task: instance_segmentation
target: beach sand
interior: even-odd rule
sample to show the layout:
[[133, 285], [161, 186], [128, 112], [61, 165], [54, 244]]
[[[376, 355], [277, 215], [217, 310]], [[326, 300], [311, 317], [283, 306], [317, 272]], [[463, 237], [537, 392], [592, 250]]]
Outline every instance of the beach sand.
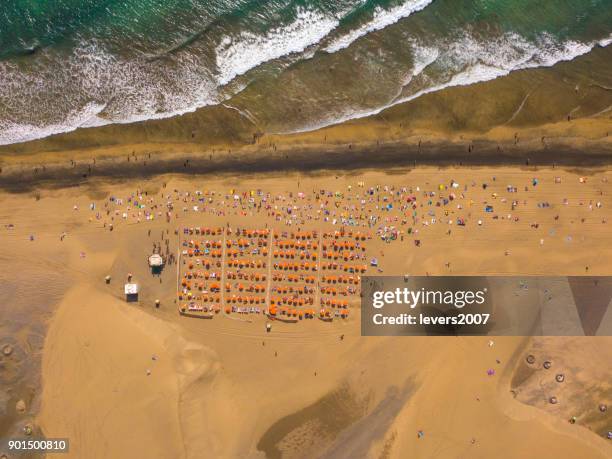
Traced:
[[[285, 226], [265, 216], [182, 214], [178, 221], [118, 219], [112, 233], [87, 208], [94, 202], [100, 210], [110, 196], [128, 196], [138, 189], [156, 197], [171, 190], [266, 190], [273, 194], [315, 190], [344, 191], [362, 181], [369, 185], [418, 186], [429, 191], [452, 180], [469, 187], [468, 198], [474, 201], [465, 231], [439, 224], [419, 228], [420, 248], [414, 246], [414, 235], [388, 245], [376, 237], [368, 247], [368, 257], [378, 256], [383, 274], [492, 275], [608, 275], [612, 272], [611, 191], [612, 136], [612, 96], [609, 69], [612, 46], [553, 67], [519, 71], [490, 82], [441, 90], [366, 118], [304, 133], [276, 134], [277, 119], [254, 123], [223, 107], [206, 108], [172, 119], [86, 129], [23, 144], [0, 147], [0, 260], [11, 269], [0, 270], [0, 296], [7, 307], [0, 310], [1, 347], [10, 343], [14, 352], [1, 358], [0, 436], [18, 436], [26, 423], [48, 437], [70, 437], [70, 457], [168, 457], [275, 458], [328, 457], [544, 458], [609, 457], [610, 415], [597, 410], [597, 404], [610, 404], [610, 337], [534, 338], [479, 338], [360, 338], [358, 309], [352, 308], [348, 321], [276, 323], [266, 334], [264, 317], [200, 320], [179, 316], [175, 301], [176, 272], [174, 264], [153, 278], [145, 262], [154, 244], [169, 238], [169, 251], [179, 250], [173, 234], [181, 225]], [[489, 220], [483, 209], [485, 202], [506, 209], [492, 193], [504, 194], [507, 185], [518, 186], [517, 200], [530, 202], [508, 213], [520, 216], [520, 224], [507, 219]], [[125, 304], [121, 287], [128, 271], [141, 284], [140, 302]], [[542, 359], [553, 359], [554, 373], [543, 372], [539, 366]], [[566, 376], [563, 388], [550, 381], [559, 370]], [[537, 355], [538, 368], [526, 366], [525, 356]], [[248, 107], [249, 99], [232, 101], [233, 105]], [[535, 207], [538, 202], [551, 202], [552, 209]], [[562, 401], [555, 406], [547, 402], [553, 394]], [[317, 222], [302, 226], [320, 230]], [[600, 200], [604, 207], [589, 211]]]
[[[476, 183], [469, 196], [479, 203], [513, 183], [521, 189], [537, 176], [541, 183], [527, 195], [531, 206], [519, 211], [522, 223], [490, 223], [445, 237], [446, 224], [420, 230], [421, 248], [415, 248], [411, 240], [389, 244], [374, 240], [367, 253], [379, 255], [385, 274], [519, 274], [584, 275], [587, 264], [591, 275], [607, 275], [612, 269], [612, 234], [600, 218], [610, 219], [610, 171], [590, 168], [586, 183], [579, 183], [585, 171], [544, 168], [483, 167], [445, 168], [425, 167], [412, 170], [292, 172], [213, 176], [164, 175], [126, 181], [94, 178], [75, 188], [43, 188], [18, 194], [2, 193], [0, 254], [15, 267], [1, 293], [17, 292], [11, 303], [32, 325], [38, 323], [45, 335], [42, 362], [42, 391], [35, 406], [15, 417], [16, 428], [32, 421], [48, 437], [70, 437], [70, 457], [273, 457], [338, 457], [541, 458], [609, 457], [611, 447], [601, 434], [610, 414], [600, 415], [590, 402], [609, 402], [610, 368], [605, 353], [592, 364], [583, 363], [593, 348], [610, 349], [610, 338], [495, 338], [491, 347], [486, 337], [394, 338], [361, 338], [358, 311], [354, 309], [348, 321], [306, 321], [295, 324], [274, 323], [271, 333], [266, 333], [263, 317], [201, 320], [179, 316], [174, 303], [176, 272], [172, 265], [159, 278], [151, 276], [145, 261], [161, 231], [188, 224], [259, 226], [272, 220], [229, 215], [223, 218], [191, 213], [173, 221], [119, 222], [111, 233], [90, 215], [88, 204], [143, 189], [152, 197], [166, 190], [247, 190], [260, 188], [275, 193], [314, 189], [343, 190], [357, 183], [436, 187], [453, 179], [462, 184]], [[558, 409], [541, 402], [548, 395], [537, 379], [516, 377], [527, 354], [536, 350], [539, 358], [551, 357], [569, 381]], [[63, 279], [43, 315], [20, 297], [31, 283], [31, 267], [40, 270], [39, 278]], [[138, 303], [124, 303], [122, 287], [126, 273], [131, 272], [143, 290]], [[545, 199], [557, 204], [567, 195], [573, 204], [561, 210], [535, 210], [535, 203]], [[37, 366], [13, 381], [14, 388], [36, 384]], [[604, 208], [581, 224], [589, 201], [603, 200]], [[593, 399], [584, 404], [577, 381], [588, 382]], [[484, 214], [479, 204], [470, 218], [472, 222]], [[15, 342], [16, 349], [28, 349], [27, 339]], [[578, 423], [570, 425], [567, 415], [578, 415]], [[529, 222], [538, 220], [540, 229], [529, 228]], [[103, 278], [110, 273], [112, 280], [107, 286]], [[485, 191], [479, 185], [485, 181], [491, 186]], [[172, 236], [170, 250], [178, 249]], [[161, 299], [159, 310], [152, 302]]]
[[[68, 291], [48, 331], [43, 362], [44, 387], [42, 408], [39, 417], [41, 427], [47, 436], [53, 438], [69, 438], [71, 442], [70, 456], [95, 458], [128, 457], [129, 452], [146, 457], [181, 457], [182, 449], [178, 408], [180, 395], [172, 354], [164, 345], [164, 329], [167, 325], [152, 317], [132, 310], [111, 296], [91, 294], [92, 286], [82, 285]], [[154, 378], [157, 384], [152, 384], [147, 380]]]

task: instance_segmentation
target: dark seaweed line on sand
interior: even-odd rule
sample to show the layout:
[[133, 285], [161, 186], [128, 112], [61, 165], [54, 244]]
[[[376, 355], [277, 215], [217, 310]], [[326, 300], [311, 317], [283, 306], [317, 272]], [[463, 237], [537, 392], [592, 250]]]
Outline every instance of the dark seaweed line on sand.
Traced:
[[286, 153], [239, 155], [224, 154], [216, 158], [204, 153], [197, 155], [187, 155], [179, 157], [159, 158], [158, 153], [150, 159], [140, 157], [138, 161], [101, 160], [95, 164], [82, 162], [73, 167], [53, 166], [43, 169], [39, 166], [35, 173], [34, 166], [22, 170], [0, 173], [0, 189], [11, 192], [27, 192], [39, 187], [57, 188], [77, 186], [92, 178], [104, 178], [121, 180], [146, 178], [162, 174], [211, 175], [247, 175], [252, 174], [294, 172], [315, 173], [319, 171], [356, 172], [362, 170], [374, 170], [385, 171], [397, 168], [410, 168], [422, 166], [453, 167], [493, 167], [512, 166], [516, 167], [533, 166], [585, 169], [612, 166], [612, 149], [605, 147], [589, 147], [589, 152], [565, 146], [523, 152], [498, 150], [492, 146], [486, 145], [468, 154], [456, 145], [440, 146], [419, 149], [402, 145], [388, 145], [374, 148], [295, 150]]

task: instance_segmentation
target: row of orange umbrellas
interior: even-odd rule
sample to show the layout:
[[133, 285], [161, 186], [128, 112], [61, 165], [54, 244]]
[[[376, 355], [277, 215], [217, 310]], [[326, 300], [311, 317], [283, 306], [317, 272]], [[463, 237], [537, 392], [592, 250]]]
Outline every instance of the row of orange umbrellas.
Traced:
[[297, 309], [285, 307], [270, 306], [268, 313], [273, 316], [279, 315], [285, 315], [297, 317], [314, 317], [315, 311], [311, 309]]
[[319, 247], [317, 242], [303, 242], [292, 240], [282, 240], [280, 241], [276, 241], [274, 245], [282, 249], [289, 248], [299, 248], [297, 249], [303, 248], [307, 249], [307, 248], [315, 250]]
[[186, 293], [188, 294], [183, 293], [179, 293], [178, 298], [179, 300], [183, 300], [186, 299], [192, 301], [209, 301], [220, 302], [221, 300], [219, 296], [209, 295], [206, 294], [202, 295], [195, 295], [190, 292]]
[[330, 247], [336, 250], [341, 249], [355, 249], [357, 244], [351, 241], [335, 241], [331, 244], [323, 243], [323, 250], [327, 250], [329, 246]]
[[220, 241], [212, 241], [208, 240], [204, 241], [196, 241], [192, 240], [188, 242], [188, 246], [194, 248], [199, 249], [203, 247], [210, 248], [221, 248], [222, 246], [222, 242]]
[[272, 253], [274, 258], [282, 258], [293, 259], [297, 256], [301, 259], [308, 259], [317, 260], [317, 254], [303, 251], [298, 252], [294, 250], [276, 250]]
[[342, 259], [345, 261], [352, 260], [356, 258], [356, 254], [354, 252], [346, 251], [338, 252], [340, 251], [333, 251], [329, 250], [322, 253], [323, 257], [323, 258], [336, 260], [337, 259]]
[[233, 259], [227, 260], [227, 265], [231, 267], [246, 268], [266, 268], [266, 262], [261, 260], [241, 259]]
[[[320, 317], [322, 317], [329, 318], [333, 316], [333, 312], [327, 309], [322, 308], [319, 313]], [[346, 318], [349, 314], [349, 310], [347, 309], [343, 309], [340, 313], [341, 317]]]
[[244, 239], [233, 241], [235, 240], [227, 239], [226, 242], [226, 247], [231, 248], [232, 246], [236, 246], [240, 248], [245, 248], [253, 246], [262, 247], [267, 247], [267, 241], [260, 239], [256, 241], [242, 240]]
[[321, 293], [325, 294], [329, 294], [335, 296], [339, 294], [345, 296], [353, 294], [348, 290], [349, 288], [350, 287], [346, 287], [346, 288], [342, 290], [338, 290], [337, 288], [328, 286], [322, 286], [321, 289]]
[[[255, 284], [247, 285], [240, 283], [235, 287], [240, 291], [245, 291], [249, 292], [253, 291], [259, 293], [259, 292], [263, 292], [266, 290], [266, 286], [261, 284]], [[231, 288], [230, 284], [226, 284], [226, 290], [228, 290], [228, 285]]]
[[[236, 230], [235, 233], [243, 236], [252, 238], [255, 237], [265, 237], [269, 235], [270, 230], [268, 229], [241, 229], [240, 231]], [[228, 229], [228, 234], [232, 234], [235, 232], [234, 231], [230, 229], [232, 228]]]
[[[222, 250], [218, 250], [217, 249], [213, 250], [210, 250], [208, 254], [207, 255], [212, 257], [215, 258], [221, 258], [222, 256]], [[198, 249], [189, 249], [188, 252], [188, 256], [191, 257], [197, 256], [203, 254], [203, 252]]]
[[[291, 232], [288, 236], [292, 239], [297, 239], [306, 240], [316, 238], [318, 237], [318, 232], [316, 231], [307, 231], [303, 232]], [[278, 233], [275, 233], [273, 238], [277, 239], [280, 237]], [[287, 236], [282, 236], [285, 237]]]
[[332, 239], [330, 238], [337, 239], [346, 237], [349, 238], [354, 238], [355, 240], [359, 240], [364, 241], [371, 238], [371, 235], [362, 232], [344, 231], [334, 231], [332, 232], [327, 232], [323, 233], [323, 239]]
[[198, 297], [198, 301], [207, 302], [212, 302], [219, 303], [221, 300], [219, 296], [201, 295], [203, 296]]
[[[213, 291], [211, 292], [216, 292], [220, 291], [220, 287], [219, 284], [211, 284], [211, 285], [207, 287], [205, 283], [195, 283], [195, 288], [201, 291], [208, 290]], [[192, 290], [192, 283], [183, 279], [181, 283], [182, 286], [188, 291]]]
[[331, 283], [335, 284], [337, 283], [354, 284], [356, 285], [360, 283], [361, 278], [359, 275], [355, 276], [348, 276], [338, 275], [340, 276], [323, 275], [321, 279], [323, 283]]
[[274, 263], [274, 269], [279, 270], [285, 270], [283, 271], [290, 270], [296, 271], [303, 270], [308, 270], [317, 271], [317, 264], [315, 263], [304, 262], [300, 263], [291, 263], [283, 262], [281, 263]]
[[217, 292], [220, 290], [217, 285], [219, 284], [210, 284], [212, 285], [207, 287], [206, 284], [201, 282], [202, 283], [196, 283], [196, 288], [201, 291], [207, 290], [208, 291], [209, 290], [213, 292]]
[[329, 306], [334, 307], [348, 307], [348, 300], [327, 299], [321, 299], [321, 305]]
[[199, 271], [195, 272], [187, 271], [183, 280], [187, 280], [185, 278], [191, 279], [192, 278], [203, 278], [207, 280], [211, 278], [220, 278], [221, 274], [221, 273], [217, 272]]
[[[222, 261], [218, 260], [198, 259], [199, 265], [203, 267], [208, 269], [212, 267], [221, 267], [221, 262]], [[192, 268], [193, 270], [196, 265], [192, 262], [188, 263], [188, 267], [191, 271]]]
[[187, 289], [191, 289], [191, 282], [190, 282], [185, 278], [184, 277], [181, 281], [181, 286], [187, 288]]
[[215, 228], [207, 227], [194, 227], [192, 228], [188, 228], [188, 230], [189, 234], [193, 234], [212, 235], [219, 235], [223, 234], [223, 227], [213, 227]]
[[274, 241], [274, 245], [283, 248], [291, 247], [294, 248], [309, 248], [314, 249], [318, 248], [319, 243], [315, 240], [310, 240], [306, 241], [302, 240], [285, 239], [277, 241]]
[[312, 287], [304, 286], [300, 287], [286, 286], [276, 286], [272, 288], [272, 290], [278, 293], [300, 293], [313, 294], [314, 292], [314, 288]]
[[242, 248], [251, 246], [253, 243], [251, 240], [242, 238], [238, 238], [240, 239], [232, 240], [230, 239], [226, 240], [226, 245], [229, 249], [232, 245], [235, 245]]
[[255, 273], [245, 273], [241, 272], [237, 273], [229, 271], [226, 274], [226, 278], [236, 280], [236, 279], [256, 281], [265, 281], [267, 276], [265, 274]]
[[278, 273], [274, 273], [272, 279], [274, 281], [300, 282], [302, 281], [309, 284], [314, 284], [316, 280], [316, 276], [304, 276], [289, 274], [285, 275]]
[[365, 273], [367, 269], [367, 265], [360, 265], [340, 264], [333, 262], [326, 263], [321, 263], [321, 270], [335, 270], [339, 269], [348, 272], [352, 272]]
[[262, 296], [232, 296], [226, 299], [226, 303], [231, 304], [264, 304], [266, 299]]
[[[235, 258], [239, 256], [243, 256], [245, 255], [244, 251], [236, 249], [228, 249], [226, 252], [226, 256]], [[267, 249], [263, 249], [261, 253], [262, 256], [266, 256], [268, 253]]]
[[312, 305], [314, 304], [314, 299], [311, 297], [303, 298], [305, 297], [277, 297], [275, 296], [270, 298], [270, 305], [285, 305], [298, 306], [302, 306], [307, 304]]

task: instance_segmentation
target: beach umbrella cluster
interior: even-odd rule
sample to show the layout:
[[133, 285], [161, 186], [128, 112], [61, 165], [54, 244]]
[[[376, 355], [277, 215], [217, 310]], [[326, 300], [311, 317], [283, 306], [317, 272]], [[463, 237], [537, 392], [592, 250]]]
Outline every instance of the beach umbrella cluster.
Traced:
[[[252, 314], [267, 313], [273, 320], [298, 321], [304, 318], [319, 318], [327, 322], [336, 317], [348, 317], [349, 300], [345, 299], [339, 300], [337, 296], [349, 296], [355, 293], [361, 279], [360, 274], [365, 273], [368, 266], [349, 262], [361, 257], [357, 254], [366, 250], [361, 241], [368, 240], [368, 235], [362, 232], [336, 231], [323, 234], [322, 257], [329, 261], [319, 262], [320, 234], [315, 231], [272, 233], [274, 249], [271, 254], [267, 249], [270, 230], [233, 229], [226, 227], [219, 232], [218, 228], [200, 229], [199, 233], [214, 236], [236, 234], [234, 238], [220, 239], [190, 239], [183, 242], [185, 261], [181, 266], [186, 267], [180, 283], [179, 299], [182, 303], [181, 308], [191, 312], [210, 312], [222, 304], [226, 314]], [[267, 276], [259, 270], [272, 269], [272, 275], [269, 296], [264, 295], [267, 291]], [[227, 269], [223, 274], [210, 269], [221, 266], [220, 258], [224, 258]], [[317, 292], [321, 295], [317, 301], [322, 308], [318, 311], [307, 308], [314, 306]], [[327, 272], [322, 276], [316, 276], [320, 265]], [[268, 269], [267, 263], [268, 255], [275, 260]], [[259, 309], [267, 303], [268, 309]]]

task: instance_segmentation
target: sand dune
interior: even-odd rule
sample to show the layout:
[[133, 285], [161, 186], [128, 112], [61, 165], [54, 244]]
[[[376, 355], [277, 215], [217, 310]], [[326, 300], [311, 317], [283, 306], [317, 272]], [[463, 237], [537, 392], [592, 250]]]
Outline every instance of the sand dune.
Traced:
[[[91, 458], [127, 457], [138, 452], [143, 457], [174, 457], [183, 450], [178, 413], [179, 391], [178, 377], [172, 362], [173, 356], [155, 334], [146, 332], [131, 318], [135, 311], [126, 311], [127, 307], [111, 297], [94, 292], [92, 287], [85, 285], [72, 290], [66, 295], [48, 332], [43, 367], [44, 388], [40, 419], [41, 426], [49, 437], [67, 437], [71, 439], [70, 457]], [[138, 320], [146, 321], [148, 325], [160, 328], [159, 321], [140, 313]]]

